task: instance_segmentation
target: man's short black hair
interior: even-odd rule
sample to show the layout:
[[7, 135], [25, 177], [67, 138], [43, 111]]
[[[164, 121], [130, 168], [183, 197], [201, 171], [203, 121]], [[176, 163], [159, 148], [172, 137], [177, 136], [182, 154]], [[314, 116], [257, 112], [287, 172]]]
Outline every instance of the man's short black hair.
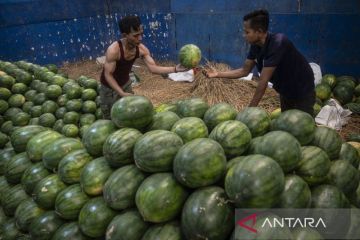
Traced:
[[259, 30], [265, 32], [269, 31], [268, 30], [269, 22], [269, 14], [267, 10], [261, 9], [262, 10], [257, 10], [249, 13], [243, 17], [243, 21], [249, 21], [250, 27], [251, 28], [255, 30]]
[[131, 32], [132, 31], [138, 31], [140, 30], [141, 22], [140, 18], [137, 16], [126, 16], [120, 20], [119, 23], [119, 28], [121, 33], [127, 33], [127, 34]]

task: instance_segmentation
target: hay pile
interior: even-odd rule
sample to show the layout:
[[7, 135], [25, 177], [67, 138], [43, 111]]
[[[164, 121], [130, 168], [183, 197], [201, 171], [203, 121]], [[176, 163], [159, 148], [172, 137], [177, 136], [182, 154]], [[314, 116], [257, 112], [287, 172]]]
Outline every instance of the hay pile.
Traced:
[[[252, 98], [256, 88], [256, 83], [252, 81], [245, 81], [233, 79], [213, 78], [207, 78], [200, 71], [196, 73], [194, 82], [190, 83], [184, 82], [175, 82], [155, 74], [151, 74], [146, 67], [142, 67], [135, 69], [135, 73], [141, 78], [141, 84], [134, 87], [134, 91], [136, 94], [143, 95], [149, 98], [153, 103], [156, 106], [162, 103], [174, 102], [178, 100], [193, 97], [198, 97], [202, 98], [210, 105], [222, 102], [228, 103], [234, 106], [238, 110], [240, 110], [248, 105]], [[270, 112], [279, 107], [278, 94], [272, 89], [268, 88], [265, 93], [263, 98], [260, 103], [259, 106]], [[225, 64], [209, 63], [204, 67], [211, 67], [219, 71], [230, 70], [229, 66]], [[169, 62], [162, 65], [171, 65]]]
[[[197, 97], [201, 97], [207, 101], [211, 105], [221, 102], [225, 102], [230, 104], [234, 106], [237, 110], [241, 110], [249, 104], [255, 92], [256, 86], [257, 88], [257, 83], [253, 81], [248, 81], [235, 79], [213, 78], [208, 78], [200, 72], [195, 75], [195, 81], [190, 91], [193, 96]], [[265, 93], [259, 105], [261, 107], [270, 112], [279, 107], [278, 94], [272, 89], [268, 88]], [[208, 63], [206, 67], [214, 69], [218, 71], [225, 71], [230, 70], [229, 66], [225, 64], [212, 63]]]

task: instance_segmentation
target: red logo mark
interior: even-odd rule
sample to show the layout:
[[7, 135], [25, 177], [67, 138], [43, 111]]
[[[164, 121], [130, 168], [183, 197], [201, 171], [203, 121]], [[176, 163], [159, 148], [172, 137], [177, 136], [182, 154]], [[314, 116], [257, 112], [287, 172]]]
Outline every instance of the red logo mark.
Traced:
[[[253, 228], [256, 223], [256, 214], [251, 214], [253, 215], [250, 215], [238, 221], [237, 222], [238, 225], [252, 232], [257, 233], [257, 230]], [[250, 220], [252, 220], [251, 226], [246, 225], [244, 224]]]

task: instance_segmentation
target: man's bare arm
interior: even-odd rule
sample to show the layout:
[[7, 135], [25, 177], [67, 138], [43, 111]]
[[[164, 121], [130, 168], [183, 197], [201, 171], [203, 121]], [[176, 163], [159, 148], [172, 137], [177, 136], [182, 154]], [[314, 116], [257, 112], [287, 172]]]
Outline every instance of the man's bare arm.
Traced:
[[211, 78], [215, 77], [222, 78], [240, 78], [248, 75], [251, 71], [255, 65], [255, 61], [253, 60], [247, 59], [244, 64], [242, 68], [231, 70], [229, 71], [219, 72], [214, 69], [210, 69], [206, 70], [203, 72], [206, 76]]
[[147, 47], [143, 46], [145, 45], [140, 45], [139, 47], [141, 56], [144, 60], [145, 63], [148, 68], [152, 73], [161, 74], [171, 73], [180, 71], [184, 71], [186, 69], [184, 69], [177, 65], [177, 66], [166, 67], [164, 66], [158, 66], [155, 62], [153, 58], [151, 57], [150, 52]]
[[261, 72], [257, 87], [255, 91], [254, 95], [249, 105], [249, 107], [255, 107], [258, 105], [264, 94], [268, 84], [268, 82], [271, 78], [276, 68], [274, 67], [264, 67]]
[[118, 55], [118, 50], [117, 52], [114, 46], [110, 46], [106, 53], [106, 57], [104, 67], [104, 72], [105, 78], [107, 82], [113, 90], [117, 92], [121, 97], [132, 95], [131, 93], [127, 93], [123, 91], [123, 90], [116, 81], [114, 77], [113, 76], [116, 66], [116, 62]]

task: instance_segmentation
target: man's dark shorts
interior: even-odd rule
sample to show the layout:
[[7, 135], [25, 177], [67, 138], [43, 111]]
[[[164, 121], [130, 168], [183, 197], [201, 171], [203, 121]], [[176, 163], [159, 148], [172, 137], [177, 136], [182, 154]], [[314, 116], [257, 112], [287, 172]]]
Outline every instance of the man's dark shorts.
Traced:
[[281, 95], [280, 96], [280, 100], [281, 110], [282, 112], [291, 109], [296, 109], [301, 110], [308, 113], [312, 116], [314, 116], [314, 111], [313, 107], [315, 103], [315, 92], [314, 92], [303, 98], [299, 99], [288, 99]]
[[[115, 102], [121, 98], [121, 96], [115, 91], [111, 88], [108, 87], [101, 84], [99, 93], [100, 97], [100, 107], [102, 111], [104, 120], [105, 119], [111, 119], [111, 108]], [[130, 81], [122, 87], [123, 91], [127, 92], [128, 93], [133, 93], [132, 87], [131, 85], [131, 81]]]

